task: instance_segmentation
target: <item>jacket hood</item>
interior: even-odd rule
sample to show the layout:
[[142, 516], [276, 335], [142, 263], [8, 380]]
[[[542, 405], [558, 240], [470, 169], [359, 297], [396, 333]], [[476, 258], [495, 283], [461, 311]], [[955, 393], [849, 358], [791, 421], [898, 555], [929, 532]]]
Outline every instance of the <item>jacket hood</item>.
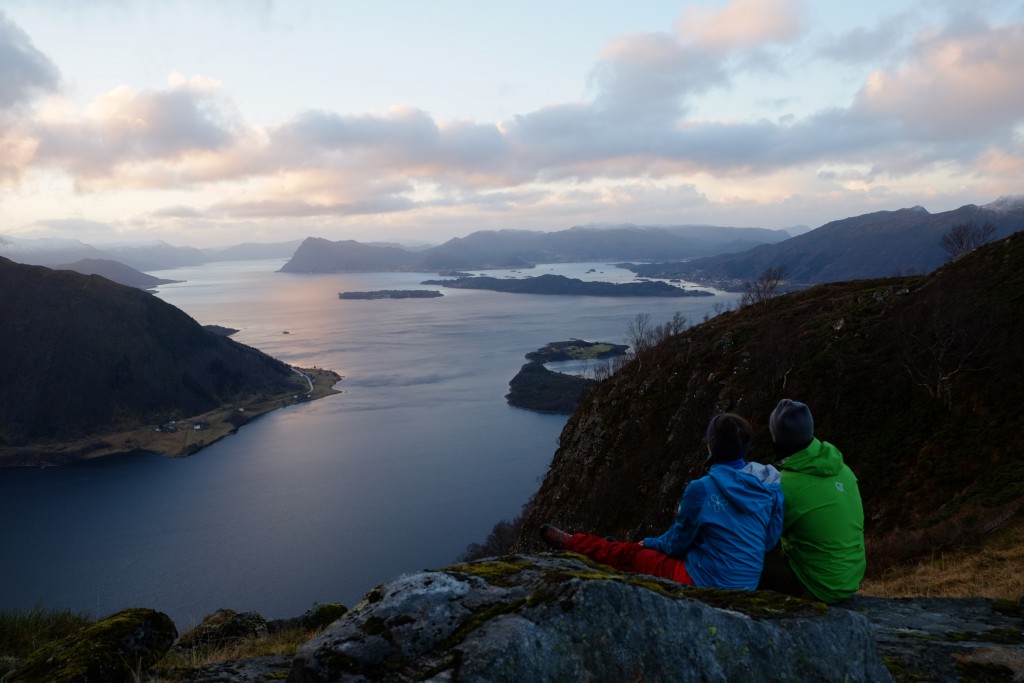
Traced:
[[809, 475], [823, 477], [836, 475], [841, 469], [844, 463], [841, 452], [831, 444], [814, 438], [806, 448], [790, 456], [781, 462], [780, 466], [783, 471], [797, 472]]
[[722, 465], [713, 466], [708, 475], [715, 483], [729, 502], [744, 510], [751, 512], [759, 510], [767, 504], [771, 504], [774, 499], [781, 491], [781, 473], [773, 466], [752, 462], [739, 469]]

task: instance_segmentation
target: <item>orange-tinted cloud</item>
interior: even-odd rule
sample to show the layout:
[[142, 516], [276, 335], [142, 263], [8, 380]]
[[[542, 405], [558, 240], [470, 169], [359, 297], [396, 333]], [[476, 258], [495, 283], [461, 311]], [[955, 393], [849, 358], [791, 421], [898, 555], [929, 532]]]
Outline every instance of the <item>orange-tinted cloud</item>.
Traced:
[[718, 52], [729, 52], [734, 50], [755, 48], [766, 43], [789, 42], [800, 36], [802, 25], [801, 17], [802, 5], [795, 0], [734, 0], [720, 10], [709, 10], [699, 5], [689, 4], [676, 24], [676, 32], [688, 42]]
[[910, 137], [942, 138], [947, 137], [972, 137], [1009, 129], [1024, 118], [1024, 24], [1003, 26], [969, 25], [963, 29], [920, 35], [910, 60], [891, 70], [877, 70], [871, 74], [858, 96], [857, 111], [868, 116], [901, 122]]

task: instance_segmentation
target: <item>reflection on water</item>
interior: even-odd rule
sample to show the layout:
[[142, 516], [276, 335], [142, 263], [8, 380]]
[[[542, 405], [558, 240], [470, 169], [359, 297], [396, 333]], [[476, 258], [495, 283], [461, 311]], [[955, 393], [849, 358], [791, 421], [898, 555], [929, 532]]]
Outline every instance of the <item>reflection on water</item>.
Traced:
[[[303, 275], [275, 273], [282, 260], [214, 264], [155, 273], [187, 282], [161, 287], [158, 295], [202, 322], [240, 329], [234, 338], [294, 365], [327, 367], [343, 374], [342, 394], [266, 414], [226, 439], [186, 460], [134, 455], [46, 470], [0, 470], [0, 609], [40, 606], [88, 611], [97, 617], [127, 606], [151, 606], [171, 614], [181, 630], [219, 607], [258, 611], [270, 618], [297, 616], [315, 601], [354, 604], [371, 587], [398, 574], [448, 564], [471, 542], [483, 540], [495, 521], [516, 515], [543, 476], [566, 418], [509, 408], [503, 398], [526, 353], [553, 341], [572, 337], [623, 344], [627, 323], [641, 311], [662, 322], [678, 310], [696, 320], [729, 295], [697, 300], [609, 299], [514, 295], [472, 290], [445, 290], [441, 298], [361, 301], [337, 299], [338, 291], [413, 288], [431, 275], [410, 273]], [[555, 271], [571, 276], [630, 280], [633, 274], [602, 264], [571, 264], [520, 271], [520, 277]]]

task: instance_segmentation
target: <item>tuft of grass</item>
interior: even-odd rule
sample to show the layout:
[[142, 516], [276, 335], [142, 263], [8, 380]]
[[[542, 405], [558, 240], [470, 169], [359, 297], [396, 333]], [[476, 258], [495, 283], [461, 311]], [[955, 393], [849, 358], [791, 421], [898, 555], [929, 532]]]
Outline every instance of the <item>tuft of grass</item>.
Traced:
[[44, 645], [69, 635], [94, 622], [86, 616], [67, 610], [49, 610], [37, 606], [27, 611], [14, 610], [0, 613], [0, 655], [12, 656], [20, 659], [25, 657]]
[[864, 580], [859, 591], [867, 595], [895, 598], [912, 597], [985, 597], [1016, 602], [1024, 593], [1024, 577], [1019, 568], [1024, 565], [1024, 522], [1016, 522], [976, 547], [963, 548], [938, 554], [919, 562], [891, 567], [875, 578]]
[[321, 629], [309, 630], [298, 628], [290, 628], [263, 636], [237, 641], [225, 646], [199, 648], [183, 651], [172, 648], [164, 658], [154, 666], [154, 669], [164, 671], [197, 668], [226, 661], [266, 656], [292, 656], [300, 646], [315, 636]]

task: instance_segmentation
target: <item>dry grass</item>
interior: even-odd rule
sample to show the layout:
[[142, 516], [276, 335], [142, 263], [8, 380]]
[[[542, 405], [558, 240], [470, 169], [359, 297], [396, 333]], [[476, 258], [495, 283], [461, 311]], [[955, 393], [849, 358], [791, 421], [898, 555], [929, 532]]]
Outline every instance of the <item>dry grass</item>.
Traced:
[[151, 683], [178, 683], [185, 672], [190, 672], [210, 665], [242, 659], [267, 656], [293, 656], [300, 646], [318, 634], [320, 629], [310, 630], [298, 628], [291, 628], [266, 636], [241, 640], [226, 646], [214, 648], [201, 648], [180, 652], [173, 649], [151, 669], [156, 675], [141, 679]]
[[923, 562], [893, 567], [885, 571], [881, 577], [864, 580], [860, 590], [862, 594], [883, 597], [985, 597], [1018, 601], [1024, 594], [1024, 534], [1024, 522], [1016, 522], [987, 540], [983, 545], [940, 554]]
[[298, 628], [292, 628], [258, 638], [250, 638], [217, 648], [200, 648], [182, 653], [172, 650], [155, 668], [195, 668], [219, 662], [256, 657], [276, 655], [293, 655], [300, 646], [315, 636], [318, 631], [311, 631]]

